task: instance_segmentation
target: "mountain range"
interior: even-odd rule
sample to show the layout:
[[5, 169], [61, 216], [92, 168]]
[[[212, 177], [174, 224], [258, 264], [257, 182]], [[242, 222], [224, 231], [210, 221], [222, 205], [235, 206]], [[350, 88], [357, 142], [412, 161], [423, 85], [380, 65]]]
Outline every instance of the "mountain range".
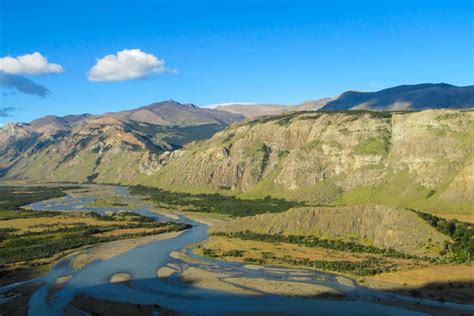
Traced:
[[179, 148], [191, 141], [208, 138], [231, 123], [242, 120], [243, 116], [213, 109], [202, 109], [190, 104], [181, 104], [171, 100], [156, 103], [132, 110], [98, 115], [85, 114], [60, 117], [48, 116], [27, 123], [17, 123], [9, 124], [0, 130], [0, 174], [8, 174], [14, 176], [36, 172], [34, 177], [47, 178], [50, 173], [61, 174], [61, 180], [70, 180], [91, 181], [97, 177], [106, 179], [99, 171], [105, 174], [119, 170], [135, 170], [141, 163], [145, 164], [153, 160], [154, 155]]
[[370, 92], [348, 91], [334, 98], [325, 98], [317, 100], [311, 100], [295, 105], [261, 104], [239, 104], [239, 103], [219, 105], [215, 107], [217, 109], [243, 115], [246, 117], [256, 117], [266, 115], [271, 115], [294, 111], [313, 110], [355, 110], [359, 109], [372, 110], [399, 111], [415, 111], [429, 109], [454, 108], [459, 109], [474, 107], [474, 86], [459, 87], [443, 83], [435, 84], [430, 84], [407, 85], [403, 85], [381, 90], [376, 92]]
[[[433, 103], [435, 108], [442, 104], [466, 109], [473, 98], [472, 87], [460, 88], [442, 84], [435, 85], [402, 86], [371, 93], [345, 92], [339, 98], [303, 104], [299, 111], [288, 107], [272, 115], [263, 115], [264, 109], [275, 111], [276, 106], [267, 105], [253, 114], [243, 113], [243, 106], [224, 106], [211, 109], [170, 101], [159, 102], [132, 110], [98, 115], [85, 114], [60, 117], [48, 116], [26, 123], [11, 123], [0, 129], [0, 176], [9, 180], [88, 182], [150, 185], [173, 190], [196, 192], [227, 192], [234, 195], [253, 198], [267, 195], [307, 201], [318, 204], [351, 204], [375, 202], [389, 205], [437, 210], [442, 209], [460, 212], [474, 208], [474, 110], [454, 109], [392, 112], [359, 110], [341, 111], [341, 99], [349, 100], [344, 107], [352, 109], [365, 108], [359, 104], [371, 103], [373, 107], [381, 108], [412, 96], [411, 107], [419, 108], [431, 99], [451, 100], [451, 102]], [[441, 91], [448, 91], [444, 99], [440, 95]], [[322, 107], [319, 111], [309, 110], [315, 107]], [[450, 99], [454, 90], [457, 97]]]
[[474, 86], [459, 87], [443, 83], [437, 84], [429, 84], [403, 85], [381, 90], [376, 92], [367, 92], [347, 91], [334, 100], [328, 102], [321, 110], [348, 110], [352, 109], [387, 110], [395, 111], [406, 110], [421, 110], [430, 109], [453, 108], [461, 109], [464, 108], [472, 108], [474, 105]]

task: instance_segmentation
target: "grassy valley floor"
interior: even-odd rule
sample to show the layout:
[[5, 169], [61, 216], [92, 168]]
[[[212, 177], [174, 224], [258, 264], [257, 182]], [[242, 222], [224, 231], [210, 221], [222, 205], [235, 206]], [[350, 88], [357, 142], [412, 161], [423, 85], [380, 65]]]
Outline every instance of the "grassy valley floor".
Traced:
[[120, 212], [103, 215], [85, 212], [57, 212], [24, 210], [23, 206], [30, 203], [62, 196], [67, 190], [78, 190], [78, 188], [66, 187], [0, 187], [0, 285], [5, 285], [37, 277], [45, 273], [58, 259], [79, 249], [99, 244], [145, 237], [150, 235], [150, 238], [142, 239], [140, 243], [130, 242], [121, 248], [126, 249], [147, 241], [152, 241], [155, 236], [178, 231], [188, 228], [188, 225], [172, 222], [157, 222], [148, 218], [125, 210]]
[[398, 293], [442, 301], [449, 301], [461, 303], [471, 303], [474, 299], [474, 266], [470, 264], [439, 264], [418, 258], [408, 259], [394, 258], [362, 252], [353, 253], [318, 247], [308, 247], [302, 244], [280, 243], [275, 243], [251, 240], [245, 240], [224, 236], [212, 236], [193, 251], [197, 254], [222, 260], [269, 266], [285, 266], [295, 268], [314, 268], [340, 274], [355, 279], [361, 284], [373, 288], [391, 291]]

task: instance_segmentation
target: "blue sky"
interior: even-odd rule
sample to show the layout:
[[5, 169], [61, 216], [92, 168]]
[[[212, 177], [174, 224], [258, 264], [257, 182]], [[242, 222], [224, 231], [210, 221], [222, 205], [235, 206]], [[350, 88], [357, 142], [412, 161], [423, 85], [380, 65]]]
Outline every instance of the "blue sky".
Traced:
[[[348, 89], [372, 91], [396, 85], [429, 82], [444, 82], [464, 86], [474, 83], [474, 1], [387, 1], [116, 1], [45, 1], [1, 0], [0, 27], [1, 44], [0, 57], [15, 57], [38, 52], [50, 61], [63, 67], [60, 73], [19, 75], [49, 89], [51, 93], [45, 97], [15, 92], [12, 88], [2, 88], [0, 109], [13, 107], [9, 117], [0, 117], [0, 122], [27, 121], [47, 114], [98, 113], [127, 109], [166, 99], [195, 103], [200, 106], [224, 102], [257, 102], [290, 104], [339, 94]], [[92, 81], [88, 79], [89, 72], [99, 59], [125, 49], [136, 49], [164, 61], [164, 65], [144, 78], [118, 81]]]

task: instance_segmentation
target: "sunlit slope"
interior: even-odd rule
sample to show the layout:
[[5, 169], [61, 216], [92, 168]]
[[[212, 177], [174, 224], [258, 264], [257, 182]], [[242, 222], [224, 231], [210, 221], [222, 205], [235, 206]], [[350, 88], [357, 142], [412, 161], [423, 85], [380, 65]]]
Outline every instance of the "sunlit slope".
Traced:
[[309, 207], [299, 208], [276, 214], [265, 214], [237, 219], [217, 225], [211, 228], [211, 232], [224, 232], [228, 233], [248, 230], [262, 234], [273, 235], [277, 234], [307, 236], [312, 236], [324, 239], [339, 240], [378, 247], [387, 249], [392, 248], [401, 252], [413, 255], [437, 255], [443, 248], [444, 242], [450, 242], [450, 238], [438, 232], [415, 213], [407, 210], [377, 205], [367, 206], [319, 207]]
[[29, 123], [10, 124], [0, 129], [0, 177], [17, 180], [89, 182], [97, 182], [120, 183], [138, 181], [140, 176], [153, 173], [160, 160], [158, 155], [180, 148], [185, 144], [197, 140], [206, 139], [232, 122], [242, 120], [243, 116], [211, 109], [202, 109], [190, 104], [182, 104], [169, 100], [126, 111], [93, 115], [87, 114], [59, 117], [51, 115], [37, 119]]
[[405, 207], [418, 208], [434, 212], [450, 212], [458, 214], [472, 214], [474, 207], [474, 111], [444, 110], [430, 110], [421, 112], [400, 113], [352, 111], [346, 112], [305, 112], [266, 117], [233, 125], [208, 140], [196, 143], [174, 152], [167, 156], [154, 174], [143, 179], [142, 183], [170, 189], [195, 192], [220, 191], [247, 197], [263, 197], [267, 195], [305, 200], [315, 204], [355, 204], [374, 203]]
[[[100, 117], [89, 119], [67, 131], [58, 132], [52, 135], [43, 135], [33, 132], [25, 133], [24, 138], [17, 138], [6, 147], [3, 173], [5, 179], [39, 181], [97, 182], [104, 183], [128, 183], [138, 181], [140, 176], [153, 174], [159, 164], [159, 155], [173, 150], [190, 141], [209, 137], [224, 126], [217, 124], [207, 124], [195, 126], [162, 126], [142, 122], [124, 121], [110, 117]], [[30, 131], [30, 127], [25, 125], [18, 127]]]

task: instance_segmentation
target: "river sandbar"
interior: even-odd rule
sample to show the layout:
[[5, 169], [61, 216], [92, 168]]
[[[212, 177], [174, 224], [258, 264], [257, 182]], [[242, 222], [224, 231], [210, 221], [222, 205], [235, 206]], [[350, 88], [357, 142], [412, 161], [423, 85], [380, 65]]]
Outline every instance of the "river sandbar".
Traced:
[[158, 268], [157, 275], [160, 279], [161, 278], [165, 279], [170, 277], [173, 273], [177, 272], [178, 271], [167, 266], [163, 267], [162, 266], [159, 270]]
[[118, 273], [111, 276], [110, 281], [112, 283], [123, 283], [131, 281], [131, 275], [128, 273]]
[[227, 274], [218, 272], [212, 272], [199, 268], [191, 267], [185, 270], [184, 270], [180, 277], [180, 280], [187, 283], [191, 283], [194, 287], [202, 288], [211, 289], [239, 294], [252, 295], [258, 295], [259, 293], [249, 289], [245, 289], [237, 285], [230, 284], [226, 281], [228, 276]]
[[77, 270], [82, 268], [94, 260], [105, 260], [140, 246], [153, 242], [173, 238], [178, 236], [183, 232], [170, 232], [161, 234], [131, 239], [113, 241], [108, 243], [98, 245], [82, 251], [78, 255], [72, 262], [73, 268]]

